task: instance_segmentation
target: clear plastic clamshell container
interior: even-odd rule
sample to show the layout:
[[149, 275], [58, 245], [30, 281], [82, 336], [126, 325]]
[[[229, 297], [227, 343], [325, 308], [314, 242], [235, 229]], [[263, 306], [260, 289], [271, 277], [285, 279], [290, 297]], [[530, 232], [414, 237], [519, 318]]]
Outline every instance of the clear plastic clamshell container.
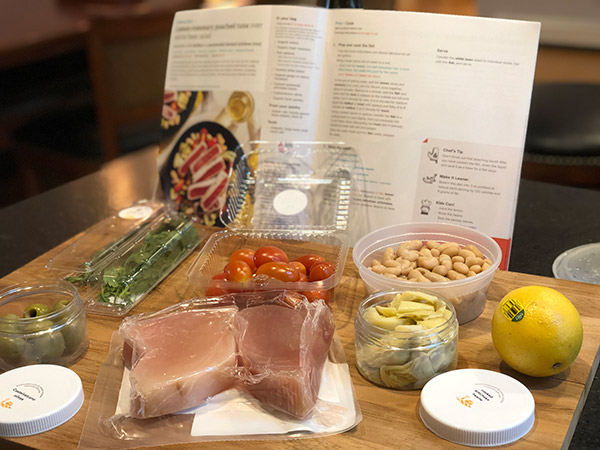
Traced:
[[[221, 214], [221, 219], [229, 229], [215, 233], [209, 238], [188, 272], [188, 279], [205, 295], [220, 295], [230, 292], [284, 289], [302, 292], [310, 299], [321, 298], [329, 302], [332, 289], [340, 282], [348, 249], [347, 227], [352, 220], [351, 200], [356, 183], [357, 168], [361, 167], [358, 155], [352, 147], [339, 143], [301, 142], [263, 142], [255, 141], [248, 144], [230, 180], [226, 204]], [[235, 281], [223, 277], [224, 269], [233, 253], [241, 249], [257, 250], [266, 246], [272, 246], [283, 250], [290, 262], [307, 255], [317, 255], [333, 265], [331, 275], [321, 279], [282, 280], [264, 274], [254, 273], [250, 279]]]
[[74, 284], [78, 289], [87, 310], [102, 314], [118, 316], [124, 315], [173, 270], [200, 242], [203, 238], [191, 220], [172, 213], [163, 203], [150, 201], [141, 201], [98, 223], [69, 245], [51, 258], [46, 267], [55, 272], [57, 276]]

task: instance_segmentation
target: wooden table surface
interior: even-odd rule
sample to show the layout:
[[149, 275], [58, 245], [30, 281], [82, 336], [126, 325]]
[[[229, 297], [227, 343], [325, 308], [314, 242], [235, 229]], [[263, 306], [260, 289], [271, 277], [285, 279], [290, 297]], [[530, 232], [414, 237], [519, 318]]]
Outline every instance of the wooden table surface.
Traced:
[[[598, 365], [598, 347], [600, 340], [600, 311], [596, 305], [600, 295], [600, 286], [510, 272], [497, 272], [490, 286], [486, 308], [480, 317], [460, 327], [458, 368], [482, 368], [502, 372], [518, 379], [530, 389], [536, 401], [535, 424], [529, 434], [517, 442], [506, 447], [524, 449], [554, 449], [567, 448], [583, 406], [590, 385]], [[176, 448], [329, 448], [333, 449], [382, 448], [434, 449], [443, 448], [464, 448], [439, 438], [426, 429], [418, 417], [419, 391], [395, 391], [377, 387], [360, 376], [355, 366], [354, 333], [354, 320], [359, 302], [367, 293], [349, 253], [341, 284], [337, 288], [332, 308], [338, 332], [343, 344], [363, 418], [356, 427], [345, 433], [318, 439], [223, 442], [181, 444]], [[531, 283], [557, 288], [573, 302], [582, 317], [584, 329], [584, 342], [579, 356], [568, 370], [553, 377], [538, 379], [518, 374], [503, 363], [495, 351], [491, 340], [490, 321], [497, 302], [512, 289]], [[6, 440], [0, 443], [1, 448], [20, 446], [42, 449], [69, 449], [77, 447], [82, 431], [98, 371], [108, 353], [111, 335], [119, 326], [120, 318], [88, 314], [88, 330], [90, 346], [83, 358], [71, 366], [83, 381], [85, 400], [81, 409], [71, 420], [53, 430], [34, 436]], [[201, 249], [201, 245], [129, 314], [159, 310], [171, 304], [190, 298], [186, 277], [186, 271]], [[52, 251], [0, 279], [0, 288], [15, 282], [42, 277], [45, 272], [43, 268]]]

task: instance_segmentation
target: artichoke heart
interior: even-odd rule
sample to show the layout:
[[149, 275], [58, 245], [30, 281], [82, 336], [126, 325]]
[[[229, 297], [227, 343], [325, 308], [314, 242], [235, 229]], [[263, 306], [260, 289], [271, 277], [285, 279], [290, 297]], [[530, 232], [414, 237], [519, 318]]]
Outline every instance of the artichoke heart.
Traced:
[[388, 306], [384, 306], [376, 305], [375, 307], [378, 313], [384, 316], [389, 317], [395, 317], [397, 312], [396, 308], [395, 308]]
[[411, 388], [412, 386], [417, 380], [411, 371], [415, 360], [413, 360], [408, 363], [403, 365], [388, 365], [380, 367], [380, 377], [385, 386], [392, 388]]
[[427, 319], [420, 322], [418, 323], [423, 327], [429, 329], [435, 328], [447, 322], [447, 319], [442, 317], [437, 317], [435, 318], [427, 318]]
[[430, 311], [430, 313], [434, 312], [435, 310], [434, 306], [429, 304], [413, 301], [400, 301], [397, 305], [393, 306], [396, 310], [398, 315], [399, 314], [409, 313], [417, 311]]
[[432, 295], [426, 294], [421, 292], [413, 291], [406, 291], [400, 294], [397, 294], [391, 303], [391, 306], [397, 308], [397, 305], [401, 302], [423, 302], [431, 304], [436, 304], [439, 300], [438, 298]]
[[375, 308], [368, 308], [364, 314], [364, 319], [374, 325], [381, 328], [389, 330], [394, 330], [396, 326], [405, 324], [405, 319], [400, 317], [388, 317], [380, 315]]

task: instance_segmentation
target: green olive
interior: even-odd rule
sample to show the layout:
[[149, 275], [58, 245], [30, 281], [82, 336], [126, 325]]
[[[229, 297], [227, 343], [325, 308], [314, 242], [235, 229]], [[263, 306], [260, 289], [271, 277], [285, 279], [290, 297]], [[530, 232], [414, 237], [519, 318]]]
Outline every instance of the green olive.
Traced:
[[18, 332], [19, 325], [18, 322], [21, 318], [15, 314], [9, 314], [0, 318], [0, 332], [6, 332], [11, 333]]
[[4, 316], [3, 315], [2, 319], [8, 321], [15, 321], [20, 319], [20, 317], [15, 314], [8, 314]]
[[51, 309], [47, 305], [38, 303], [39, 304], [33, 304], [26, 308], [23, 314], [23, 318], [29, 318], [38, 317], [50, 313]]
[[56, 303], [52, 309], [52, 311], [57, 311], [62, 309], [67, 306], [70, 302], [70, 300], [60, 300], [60, 301]]
[[85, 338], [86, 330], [85, 321], [83, 317], [81, 317], [66, 325], [61, 328], [61, 332], [63, 336], [66, 349], [65, 350], [65, 354], [72, 354], [77, 352], [82, 344]]
[[24, 339], [8, 337], [4, 336], [0, 336], [0, 359], [11, 366], [19, 363], [21, 359], [26, 344]]
[[52, 330], [53, 324], [50, 320], [43, 320], [28, 327], [28, 331], [35, 334], [28, 338], [29, 343], [32, 345], [34, 357], [38, 362], [47, 363], [56, 362], [61, 356], [65, 349], [65, 342], [61, 333], [56, 330]]

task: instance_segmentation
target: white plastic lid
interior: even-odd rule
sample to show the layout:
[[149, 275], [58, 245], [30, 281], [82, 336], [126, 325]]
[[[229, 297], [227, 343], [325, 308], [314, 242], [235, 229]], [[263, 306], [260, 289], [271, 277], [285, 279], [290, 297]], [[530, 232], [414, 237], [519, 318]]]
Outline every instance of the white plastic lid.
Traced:
[[478, 369], [464, 369], [452, 371], [436, 376], [423, 387], [420, 399], [420, 416], [425, 426], [442, 438], [455, 443], [469, 446], [486, 447], [501, 445], [516, 441], [529, 432], [534, 422], [535, 402], [529, 390], [518, 381], [506, 375], [496, 372]]
[[21, 437], [40, 433], [56, 427], [66, 422], [77, 413], [83, 404], [84, 396], [81, 379], [74, 371], [62, 366], [41, 364], [21, 367], [11, 370], [0, 375], [0, 436], [9, 437]]
[[556, 278], [576, 281], [595, 284], [600, 284], [600, 242], [580, 246], [568, 250], [559, 255], [555, 260], [552, 267], [553, 273]]

